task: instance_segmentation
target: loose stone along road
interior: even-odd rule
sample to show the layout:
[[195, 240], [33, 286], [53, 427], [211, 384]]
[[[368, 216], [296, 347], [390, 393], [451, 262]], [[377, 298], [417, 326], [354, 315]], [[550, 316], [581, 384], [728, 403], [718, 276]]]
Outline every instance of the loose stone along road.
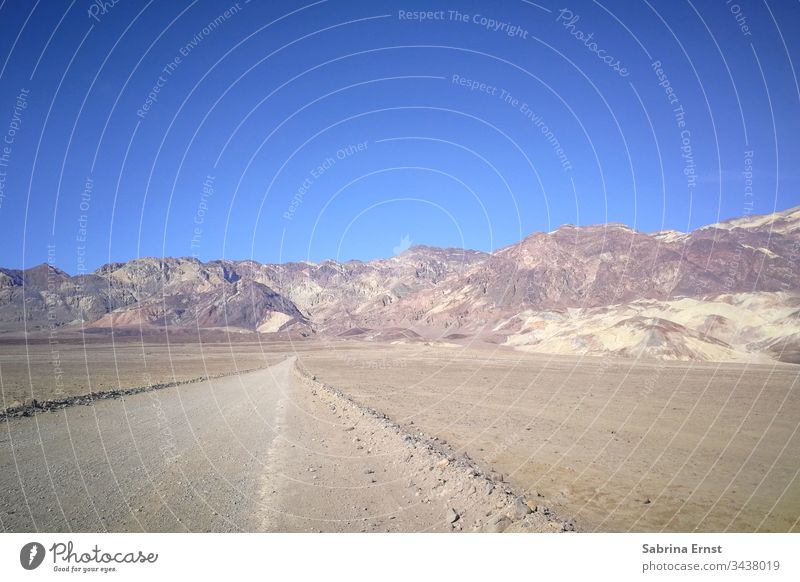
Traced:
[[558, 519], [547, 507], [538, 506], [464, 456], [460, 457], [440, 442], [397, 425], [376, 411], [364, 408], [339, 391], [317, 382], [291, 358], [267, 369], [100, 401], [91, 406], [75, 406], [0, 423], [0, 528], [9, 531], [559, 531], [576, 529], [574, 523]]

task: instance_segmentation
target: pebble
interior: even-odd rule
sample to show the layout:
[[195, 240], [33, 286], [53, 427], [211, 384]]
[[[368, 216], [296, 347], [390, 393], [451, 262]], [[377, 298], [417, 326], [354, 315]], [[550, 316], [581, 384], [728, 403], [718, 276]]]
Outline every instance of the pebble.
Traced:
[[447, 517], [446, 518], [448, 523], [455, 523], [459, 518], [460, 517], [458, 513], [455, 509], [451, 508], [447, 513]]
[[505, 517], [502, 517], [485, 527], [485, 530], [490, 533], [500, 533], [504, 531], [511, 523], [509, 519]]
[[521, 519], [532, 512], [531, 508], [526, 504], [522, 498], [518, 497], [514, 501], [506, 514], [510, 519], [515, 520]]

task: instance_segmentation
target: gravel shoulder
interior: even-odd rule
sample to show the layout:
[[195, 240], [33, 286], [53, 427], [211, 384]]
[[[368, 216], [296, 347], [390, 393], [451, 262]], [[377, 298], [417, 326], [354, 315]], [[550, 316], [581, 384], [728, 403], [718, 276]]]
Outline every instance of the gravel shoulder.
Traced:
[[394, 422], [380, 412], [361, 405], [336, 388], [319, 382], [297, 362], [291, 368], [295, 379], [291, 402], [282, 421], [281, 438], [275, 440], [270, 471], [265, 472], [262, 506], [269, 507], [263, 529], [276, 531], [389, 532], [447, 532], [454, 531], [499, 532], [503, 531], [536, 532], [574, 531], [574, 522], [560, 519], [547, 507], [521, 496], [497, 474], [488, 474], [466, 455], [458, 456], [446, 443]]

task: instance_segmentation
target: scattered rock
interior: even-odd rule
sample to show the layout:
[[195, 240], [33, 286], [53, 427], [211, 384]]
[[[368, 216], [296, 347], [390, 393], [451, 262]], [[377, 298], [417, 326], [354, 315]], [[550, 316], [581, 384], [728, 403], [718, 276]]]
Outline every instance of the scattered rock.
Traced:
[[511, 525], [511, 521], [505, 517], [501, 517], [485, 527], [485, 531], [489, 533], [500, 533], [504, 531]]
[[[92, 406], [97, 400], [123, 398], [127, 396], [182, 385], [191, 384], [232, 375], [231, 372], [217, 375], [205, 376], [191, 379], [165, 383], [151, 384], [137, 387], [95, 392], [70, 397], [58, 400], [42, 401], [33, 399], [23, 404], [0, 410], [0, 422], [10, 418], [29, 417], [41, 412], [50, 412], [77, 405]], [[239, 374], [256, 370], [261, 368], [254, 368], [235, 372]]]
[[452, 508], [447, 512], [447, 514], [446, 518], [448, 523], [454, 523], [458, 520], [460, 516], [456, 510]]
[[532, 512], [531, 508], [526, 504], [522, 498], [519, 497], [514, 500], [506, 514], [509, 518], [513, 520], [517, 520], [521, 519]]
[[553, 512], [549, 507], [545, 506], [538, 506], [537, 508], [538, 512], [545, 516], [545, 517], [549, 517], [553, 515]]
[[[359, 434], [374, 435], [366, 440], [366, 454], [373, 454], [373, 448], [394, 437], [407, 444], [403, 462], [411, 466], [413, 477], [407, 481], [409, 489], [399, 502], [410, 507], [418, 503], [428, 513], [444, 502], [456, 505], [472, 505], [477, 517], [466, 524], [464, 515], [452, 507], [444, 506], [447, 529], [458, 531], [466, 530], [491, 532], [540, 530], [548, 524], [555, 531], [575, 531], [574, 521], [558, 519], [548, 507], [538, 506], [531, 500], [545, 496], [539, 491], [530, 491], [523, 496], [509, 483], [501, 471], [491, 468], [480, 467], [465, 453], [455, 453], [442, 437], [434, 437], [409, 427], [414, 422], [409, 422], [405, 428], [377, 411], [359, 404], [346, 394], [331, 386], [320, 384], [317, 387], [324, 400], [333, 397], [339, 404], [341, 429], [346, 433], [359, 428]], [[362, 440], [353, 435], [351, 439], [358, 450], [363, 450]], [[375, 468], [366, 468], [362, 465], [363, 474], [370, 476], [376, 473]], [[347, 420], [357, 420], [359, 426], [343, 424]], [[382, 469], [385, 474], [392, 467]], [[370, 483], [378, 482], [373, 476]], [[366, 425], [359, 417], [367, 419]]]

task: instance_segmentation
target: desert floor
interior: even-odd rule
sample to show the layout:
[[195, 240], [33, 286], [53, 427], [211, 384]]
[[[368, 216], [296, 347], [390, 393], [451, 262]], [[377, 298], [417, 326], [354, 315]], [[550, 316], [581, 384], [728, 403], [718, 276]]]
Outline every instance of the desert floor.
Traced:
[[299, 368], [293, 356], [265, 369], [131, 395], [5, 421], [0, 437], [0, 529], [12, 532], [53, 531], [169, 532], [242, 531], [291, 532], [328, 532], [573, 531], [576, 526], [521, 495], [438, 444], [404, 433], [380, 415], [371, 413], [321, 385]]
[[[122, 337], [113, 343], [95, 338], [58, 337], [52, 343], [46, 335], [37, 336], [27, 342], [18, 338], [0, 338], [0, 408], [4, 409], [36, 399], [40, 401], [56, 400], [77, 395], [158, 384], [180, 382], [205, 377], [213, 377], [266, 367], [279, 361], [293, 349], [291, 344], [274, 343], [264, 344], [254, 341], [227, 341], [224, 335], [220, 334], [207, 341], [199, 342], [196, 338], [177, 336], [170, 340], [162, 336], [144, 337]], [[240, 339], [233, 333], [233, 340]]]
[[403, 345], [371, 346], [330, 343], [327, 350], [300, 355], [305, 365], [323, 381], [343, 388], [357, 400], [382, 411], [399, 422], [439, 436], [503, 474], [530, 495], [542, 496], [546, 503], [571, 516], [587, 531], [800, 531], [800, 370], [797, 366], [670, 362], [532, 355], [503, 350]]
[[[14, 531], [46, 530], [287, 531], [556, 531], [567, 517], [582, 531], [799, 531], [800, 527], [800, 399], [797, 366], [661, 362], [537, 355], [493, 348], [415, 344], [375, 344], [347, 341], [198, 343], [129, 340], [115, 343], [63, 340], [58, 344], [5, 341], [0, 347], [0, 370], [3, 404], [236, 373], [244, 369], [256, 371], [0, 422], [0, 462], [4, 479], [0, 507], [3, 529]], [[404, 432], [397, 434], [357, 409], [327, 397], [292, 376], [287, 366], [295, 359], [318, 380], [399, 423]], [[466, 452], [496, 485], [495, 491], [434, 457], [424, 445], [403, 439], [403, 433], [435, 438], [457, 456]], [[511, 492], [563, 518], [543, 520], [538, 512], [512, 524], [504, 517]]]

